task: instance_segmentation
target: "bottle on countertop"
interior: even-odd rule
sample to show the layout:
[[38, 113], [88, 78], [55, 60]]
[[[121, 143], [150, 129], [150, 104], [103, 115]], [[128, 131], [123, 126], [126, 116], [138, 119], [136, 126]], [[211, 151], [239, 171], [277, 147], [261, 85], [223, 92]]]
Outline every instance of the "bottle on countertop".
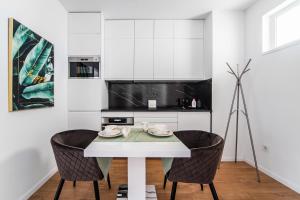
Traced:
[[196, 108], [196, 101], [194, 97], [191, 104], [191, 105], [192, 108]]
[[200, 99], [199, 98], [196, 102], [196, 106], [197, 108], [201, 108], [202, 107], [202, 103]]

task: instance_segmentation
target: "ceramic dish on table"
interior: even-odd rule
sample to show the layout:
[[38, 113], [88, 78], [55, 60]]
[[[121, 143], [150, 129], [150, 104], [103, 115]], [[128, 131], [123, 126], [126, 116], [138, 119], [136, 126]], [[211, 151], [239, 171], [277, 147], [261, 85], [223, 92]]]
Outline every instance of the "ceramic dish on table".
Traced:
[[173, 135], [173, 131], [167, 130], [162, 130], [154, 128], [149, 128], [147, 131], [148, 134], [159, 137], [168, 137]]
[[110, 138], [117, 137], [122, 135], [121, 128], [116, 126], [106, 126], [104, 130], [99, 132], [98, 133], [99, 136], [102, 137]]
[[105, 130], [98, 132], [98, 135], [101, 137], [109, 138], [118, 137], [122, 135], [121, 131], [117, 129], [116, 130], [106, 131]]

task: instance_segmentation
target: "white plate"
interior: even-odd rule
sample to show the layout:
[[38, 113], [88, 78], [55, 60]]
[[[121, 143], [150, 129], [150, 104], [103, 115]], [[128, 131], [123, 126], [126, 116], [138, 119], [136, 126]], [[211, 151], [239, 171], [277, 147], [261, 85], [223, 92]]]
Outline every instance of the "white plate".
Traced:
[[117, 137], [122, 135], [121, 131], [119, 129], [115, 129], [108, 132], [104, 131], [97, 132], [99, 133], [97, 134], [101, 137], [110, 138]]
[[173, 131], [165, 130], [163, 131], [155, 129], [148, 129], [147, 133], [149, 133], [151, 135], [159, 137], [168, 137], [173, 135]]

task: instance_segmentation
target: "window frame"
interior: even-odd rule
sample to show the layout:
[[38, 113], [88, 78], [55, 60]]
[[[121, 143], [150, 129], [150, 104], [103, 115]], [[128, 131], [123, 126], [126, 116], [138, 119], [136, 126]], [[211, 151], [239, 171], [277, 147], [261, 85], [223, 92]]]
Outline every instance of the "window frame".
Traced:
[[277, 18], [282, 15], [286, 13], [297, 6], [300, 6], [300, 0], [288, 0], [286, 1], [270, 11], [263, 16], [263, 38], [262, 53], [265, 54], [285, 48], [290, 47], [288, 46], [296, 45], [300, 43], [300, 36], [298, 39], [292, 40], [293, 41], [278, 46], [277, 43]]

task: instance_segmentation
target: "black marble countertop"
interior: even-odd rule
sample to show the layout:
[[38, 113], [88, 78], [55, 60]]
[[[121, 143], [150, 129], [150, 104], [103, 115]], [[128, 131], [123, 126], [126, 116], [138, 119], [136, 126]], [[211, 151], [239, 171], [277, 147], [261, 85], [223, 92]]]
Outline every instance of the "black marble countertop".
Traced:
[[197, 108], [183, 108], [175, 107], [172, 107], [168, 108], [158, 108], [154, 109], [142, 108], [117, 108], [103, 109], [100, 111], [105, 112], [209, 112], [211, 111], [207, 109]]

